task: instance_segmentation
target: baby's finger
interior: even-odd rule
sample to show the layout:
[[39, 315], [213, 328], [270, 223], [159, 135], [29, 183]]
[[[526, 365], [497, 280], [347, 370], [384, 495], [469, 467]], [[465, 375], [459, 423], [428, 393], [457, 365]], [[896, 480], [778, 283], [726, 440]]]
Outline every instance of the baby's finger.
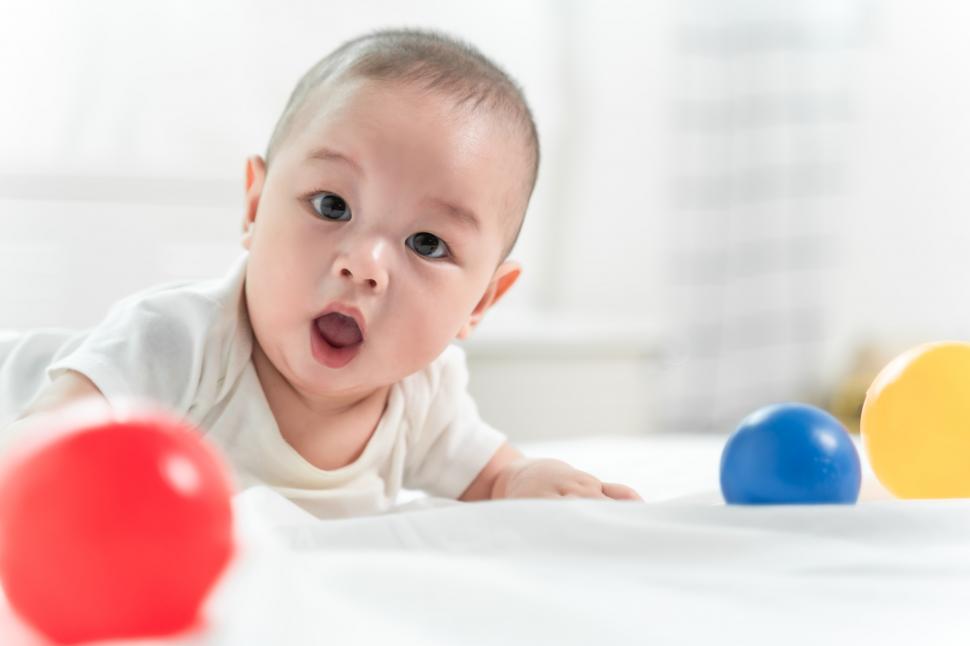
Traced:
[[603, 491], [599, 489], [573, 489], [562, 491], [559, 497], [571, 499], [609, 499], [610, 497]]
[[621, 484], [613, 483], [603, 483], [602, 488], [603, 493], [608, 497], [617, 500], [631, 500], [642, 501], [642, 499], [636, 491], [629, 487]]

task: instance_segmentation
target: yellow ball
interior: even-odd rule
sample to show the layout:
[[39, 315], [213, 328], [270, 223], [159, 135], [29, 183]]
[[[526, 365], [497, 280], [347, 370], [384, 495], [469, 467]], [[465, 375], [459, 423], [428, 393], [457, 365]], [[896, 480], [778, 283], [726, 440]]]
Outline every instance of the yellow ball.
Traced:
[[880, 372], [868, 390], [861, 416], [861, 434], [870, 464], [881, 483], [895, 495], [902, 498], [937, 498], [970, 497], [970, 343], [942, 342], [919, 346], [897, 357]]

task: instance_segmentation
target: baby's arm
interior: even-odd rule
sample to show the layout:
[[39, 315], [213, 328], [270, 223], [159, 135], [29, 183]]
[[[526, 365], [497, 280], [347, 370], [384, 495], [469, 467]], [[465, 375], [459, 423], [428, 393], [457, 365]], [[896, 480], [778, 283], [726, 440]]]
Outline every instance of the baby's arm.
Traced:
[[103, 398], [102, 392], [87, 377], [75, 371], [67, 370], [42, 389], [35, 399], [19, 417], [6, 427], [0, 430], [0, 438], [3, 446], [7, 446], [15, 440], [36, 422], [37, 418], [82, 399], [93, 397]]
[[641, 500], [640, 496], [632, 489], [624, 485], [612, 483], [604, 483], [587, 473], [575, 469], [564, 462], [552, 459], [529, 459], [511, 445], [504, 443], [461, 496], [461, 501], [472, 501], [501, 498], [602, 498], [634, 500]]

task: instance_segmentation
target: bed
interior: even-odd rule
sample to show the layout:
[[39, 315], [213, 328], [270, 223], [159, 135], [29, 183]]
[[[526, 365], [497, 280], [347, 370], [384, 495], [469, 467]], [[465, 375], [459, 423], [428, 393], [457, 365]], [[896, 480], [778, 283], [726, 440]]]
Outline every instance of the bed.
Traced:
[[[234, 501], [241, 552], [205, 606], [206, 626], [187, 636], [139, 643], [190, 645], [307, 644], [737, 644], [970, 644], [970, 500], [897, 501], [881, 488], [866, 465], [861, 500], [856, 506], [728, 507], [720, 499], [717, 481], [722, 435], [658, 435], [638, 438], [608, 437], [534, 443], [524, 447], [529, 454], [561, 457], [606, 479], [620, 480], [640, 490], [646, 504], [608, 501], [502, 501], [462, 504], [410, 494], [392, 514], [343, 520], [317, 521], [266, 487], [239, 492]], [[44, 643], [24, 630], [5, 608], [0, 608], [0, 622], [10, 643], [28, 646]]]

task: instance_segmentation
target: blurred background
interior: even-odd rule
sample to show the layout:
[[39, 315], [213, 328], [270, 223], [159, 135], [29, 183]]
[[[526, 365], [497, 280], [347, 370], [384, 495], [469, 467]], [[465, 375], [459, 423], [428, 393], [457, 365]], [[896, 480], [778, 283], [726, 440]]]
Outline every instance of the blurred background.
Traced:
[[117, 298], [159, 282], [220, 276], [240, 252], [244, 158], [262, 150], [294, 84], [308, 67], [344, 40], [380, 26], [437, 27], [468, 40], [511, 72], [523, 86], [537, 118], [544, 156], [538, 185], [515, 256], [525, 264], [523, 279], [468, 343], [473, 389], [485, 417], [517, 439], [688, 431], [730, 432], [745, 413], [770, 402], [802, 399], [840, 413], [850, 425], [873, 373], [898, 351], [928, 340], [967, 339], [970, 321], [967, 281], [970, 241], [970, 75], [956, 72], [970, 56], [970, 5], [958, 2], [770, 0], [494, 0], [488, 3], [420, 0], [134, 2], [33, 0], [0, 2], [0, 329], [93, 326]]

